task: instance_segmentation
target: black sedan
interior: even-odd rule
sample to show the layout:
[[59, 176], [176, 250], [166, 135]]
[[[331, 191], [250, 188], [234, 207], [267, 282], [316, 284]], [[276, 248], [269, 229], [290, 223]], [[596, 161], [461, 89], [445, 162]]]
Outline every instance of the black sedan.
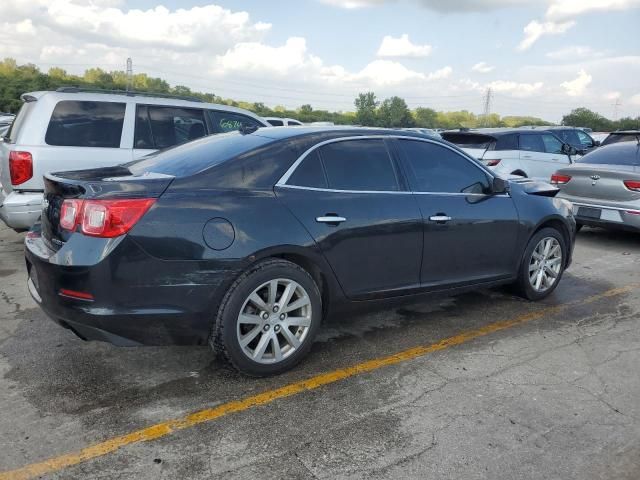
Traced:
[[30, 292], [49, 317], [84, 339], [108, 341], [118, 345], [209, 344], [241, 371], [253, 375], [275, 374], [290, 368], [307, 354], [323, 319], [337, 311], [391, 300], [412, 301], [424, 294], [459, 291], [512, 283], [523, 296], [534, 301], [546, 297], [556, 288], [571, 259], [576, 226], [569, 201], [554, 198], [557, 188], [528, 180], [510, 182], [500, 178], [453, 145], [410, 132], [354, 128], [298, 127], [239, 132], [205, 138], [117, 167], [46, 175], [43, 217], [25, 239]]

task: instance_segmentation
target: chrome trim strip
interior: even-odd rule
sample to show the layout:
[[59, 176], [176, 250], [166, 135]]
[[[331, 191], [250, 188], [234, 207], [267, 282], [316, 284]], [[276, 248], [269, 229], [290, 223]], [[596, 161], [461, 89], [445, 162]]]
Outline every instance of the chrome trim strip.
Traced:
[[311, 187], [307, 187], [285, 184], [283, 185], [276, 185], [276, 187], [299, 190], [304, 190], [335, 193], [358, 194], [387, 194], [410, 195], [422, 195], [445, 196], [479, 197], [511, 197], [507, 194], [494, 194], [496, 195], [477, 193], [473, 193], [437, 192], [423, 192], [401, 191], [380, 191], [358, 190], [348, 190], [330, 189]]
[[347, 220], [345, 217], [337, 216], [320, 216], [316, 218], [316, 222], [323, 223], [339, 223], [344, 222]]
[[[329, 139], [314, 145], [304, 152], [289, 168], [278, 181], [275, 186], [285, 186], [290, 177], [304, 159], [315, 150], [325, 145], [343, 141], [369, 139], [405, 139], [424, 142], [438, 145], [448, 149], [464, 158], [481, 171], [490, 176], [492, 175], [487, 169], [483, 168], [475, 161], [470, 158], [466, 157], [466, 153], [461, 154], [461, 152], [440, 141], [435, 141], [432, 139], [401, 135], [359, 135], [357, 136], [352, 136]], [[327, 191], [327, 189], [318, 189], [316, 190]]]
[[569, 200], [573, 205], [591, 208], [597, 208], [607, 210], [628, 211], [640, 212], [640, 208], [626, 207], [628, 208], [619, 207], [607, 206], [603, 205], [591, 204], [575, 202]]

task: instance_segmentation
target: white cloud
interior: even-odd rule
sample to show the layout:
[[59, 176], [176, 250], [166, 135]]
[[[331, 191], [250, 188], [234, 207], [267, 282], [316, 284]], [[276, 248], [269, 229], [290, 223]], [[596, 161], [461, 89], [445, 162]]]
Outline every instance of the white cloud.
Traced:
[[[494, 10], [506, 7], [519, 6], [523, 6], [531, 3], [526, 0], [411, 0], [412, 3], [416, 3], [428, 9], [441, 12], [480, 11]], [[319, 0], [323, 3], [334, 6], [349, 9], [379, 6], [388, 3], [396, 3], [398, 0]]]
[[518, 50], [523, 51], [529, 49], [542, 35], [554, 35], [564, 33], [569, 29], [575, 25], [576, 21], [569, 21], [560, 23], [548, 22], [541, 23], [535, 20], [534, 20], [524, 27], [524, 38], [518, 46]]
[[495, 92], [502, 93], [509, 93], [516, 97], [527, 97], [540, 91], [544, 85], [543, 82], [528, 83], [524, 82], [522, 83], [514, 81], [509, 81], [499, 80], [489, 83], [487, 86]]
[[354, 9], [382, 5], [386, 0], [319, 0], [323, 3], [342, 8], [349, 9]]
[[483, 61], [477, 63], [472, 66], [471, 71], [482, 73], [488, 73], [494, 70], [495, 68], [496, 67], [490, 65]]
[[549, 52], [544, 56], [556, 60], [568, 60], [575, 61], [576, 59], [591, 58], [598, 58], [604, 56], [605, 52], [595, 50], [591, 47], [587, 46], [570, 46]]
[[620, 98], [621, 97], [621, 93], [618, 91], [613, 91], [611, 92], [607, 92], [603, 97], [605, 100], [614, 101]]
[[552, 0], [551, 4], [548, 8], [546, 14], [546, 18], [553, 20], [561, 20], [570, 19], [582, 14], [594, 12], [601, 12], [617, 10], [625, 10], [640, 7], [640, 0]]
[[566, 90], [567, 95], [574, 97], [583, 95], [586, 91], [587, 88], [592, 81], [592, 76], [587, 73], [584, 69], [583, 69], [578, 72], [578, 76], [573, 80], [564, 82], [559, 85]]
[[377, 56], [382, 57], [426, 57], [430, 55], [432, 48], [430, 45], [417, 45], [411, 42], [408, 34], [403, 34], [398, 39], [388, 35], [384, 37], [380, 46], [377, 52]]
[[630, 97], [630, 103], [634, 105], [640, 106], [640, 93], [639, 93]]

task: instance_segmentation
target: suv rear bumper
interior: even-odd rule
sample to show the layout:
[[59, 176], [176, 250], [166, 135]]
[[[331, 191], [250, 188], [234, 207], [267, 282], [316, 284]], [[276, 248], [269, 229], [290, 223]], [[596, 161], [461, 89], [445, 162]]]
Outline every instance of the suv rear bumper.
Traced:
[[20, 193], [14, 191], [5, 196], [4, 192], [0, 191], [0, 219], [9, 227], [18, 230], [29, 230], [41, 215], [42, 207], [43, 194], [38, 192]]

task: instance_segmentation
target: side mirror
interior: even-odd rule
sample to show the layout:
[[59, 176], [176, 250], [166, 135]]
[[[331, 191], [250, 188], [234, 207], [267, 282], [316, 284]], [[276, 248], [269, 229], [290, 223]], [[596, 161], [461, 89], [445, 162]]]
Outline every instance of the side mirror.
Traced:
[[563, 144], [561, 149], [562, 153], [571, 156], [576, 155], [578, 152], [576, 148], [568, 144]]
[[503, 194], [509, 192], [509, 182], [502, 178], [498, 177], [494, 177], [493, 180], [491, 190], [492, 194]]
[[593, 146], [595, 147], [599, 147], [601, 144], [601, 142], [597, 140], [594, 140], [593, 142]]

